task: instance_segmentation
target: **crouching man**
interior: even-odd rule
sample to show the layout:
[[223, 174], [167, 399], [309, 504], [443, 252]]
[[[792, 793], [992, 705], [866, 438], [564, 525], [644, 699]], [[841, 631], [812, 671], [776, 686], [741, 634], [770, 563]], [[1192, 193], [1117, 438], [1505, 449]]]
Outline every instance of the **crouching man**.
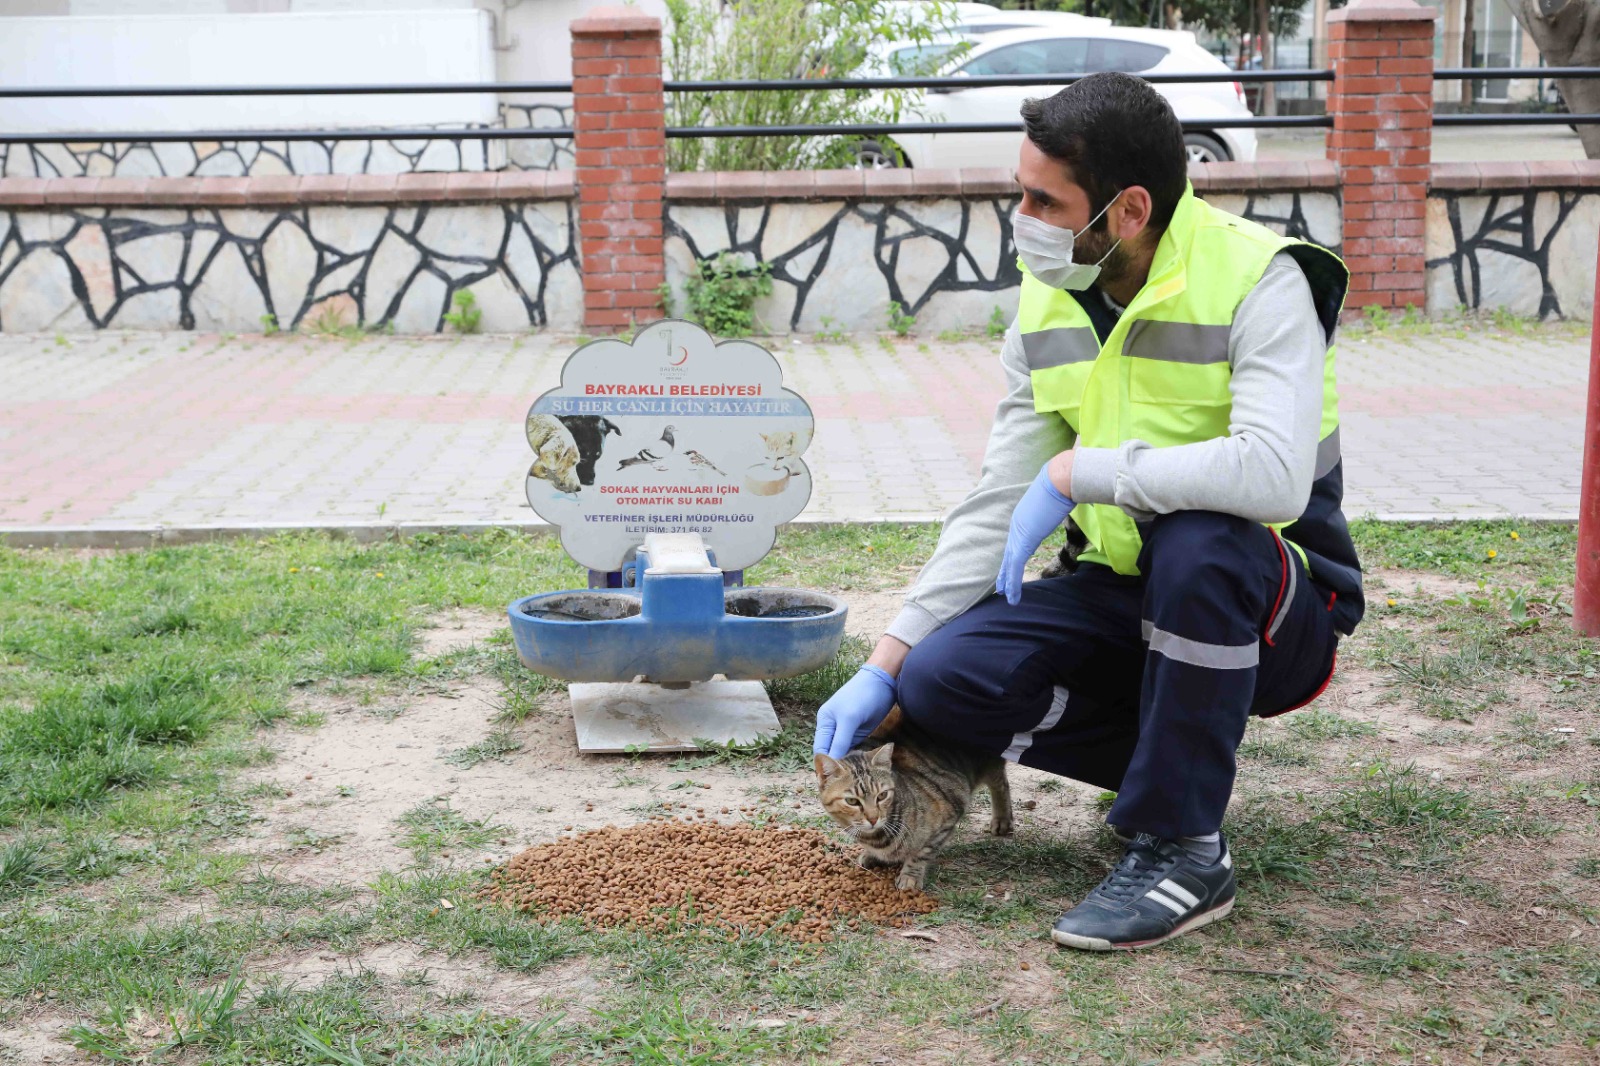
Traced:
[[[1236, 753], [1250, 715], [1276, 715], [1315, 699], [1332, 675], [1339, 636], [1352, 632], [1363, 613], [1361, 570], [1344, 518], [1332, 342], [1349, 275], [1337, 256], [1206, 204], [1188, 186], [1182, 130], [1165, 100], [1138, 77], [1105, 72], [1024, 106], [1013, 237], [1024, 270], [1018, 314], [1001, 351], [1008, 389], [997, 410], [978, 486], [949, 516], [932, 559], [867, 664], [820, 709], [815, 749], [839, 758], [868, 735], [896, 702], [913, 721], [946, 739], [1118, 793], [1107, 820], [1128, 845], [1120, 862], [1052, 931], [1059, 945], [1094, 950], [1148, 947], [1228, 915], [1236, 895], [1233, 859], [1219, 830], [1234, 786]], [[1024, 563], [1069, 514], [1089, 542], [1069, 573], [1024, 583]]]

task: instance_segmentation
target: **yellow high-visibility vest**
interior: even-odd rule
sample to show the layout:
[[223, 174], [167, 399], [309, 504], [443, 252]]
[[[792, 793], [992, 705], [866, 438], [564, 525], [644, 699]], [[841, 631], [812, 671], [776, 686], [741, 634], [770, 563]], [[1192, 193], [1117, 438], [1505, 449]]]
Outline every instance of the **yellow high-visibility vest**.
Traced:
[[[1057, 413], [1075, 430], [1080, 446], [1111, 449], [1135, 438], [1156, 447], [1185, 445], [1228, 435], [1231, 411], [1229, 338], [1236, 311], [1278, 253], [1289, 251], [1306, 274], [1327, 335], [1331, 338], [1348, 284], [1348, 271], [1336, 254], [1306, 242], [1281, 236], [1259, 224], [1218, 209], [1195, 196], [1191, 188], [1184, 193], [1157, 248], [1147, 281], [1101, 344], [1080, 299], [1097, 297], [1048, 287], [1024, 270], [1017, 324], [1028, 360], [1036, 411]], [[1116, 505], [1079, 504], [1071, 514], [1092, 545], [1080, 558], [1109, 565], [1118, 573], [1134, 575], [1142, 541], [1136, 523]], [[1338, 465], [1338, 404], [1334, 373], [1335, 349], [1330, 343], [1325, 358], [1323, 407], [1317, 469], [1319, 479]], [[1360, 583], [1352, 548], [1340, 568], [1354, 564], [1357, 591]], [[1305, 561], [1306, 555], [1292, 534], [1286, 537]]]

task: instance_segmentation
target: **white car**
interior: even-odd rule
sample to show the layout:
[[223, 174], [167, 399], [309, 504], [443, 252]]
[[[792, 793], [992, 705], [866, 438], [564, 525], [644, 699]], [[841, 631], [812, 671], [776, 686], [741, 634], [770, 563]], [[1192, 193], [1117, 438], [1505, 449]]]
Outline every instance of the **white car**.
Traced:
[[[1104, 20], [1055, 13], [997, 12], [995, 19], [967, 20], [955, 34], [932, 42], [883, 46], [881, 54], [889, 72], [917, 72], [940, 76], [1081, 74], [1112, 70], [1141, 74], [1228, 72], [1229, 67], [1195, 43], [1193, 33], [1111, 26]], [[1202, 124], [1184, 134], [1190, 161], [1254, 161], [1257, 137], [1251, 128], [1205, 128], [1205, 120], [1251, 116], [1240, 82], [1155, 84], [1181, 121]], [[900, 153], [876, 141], [863, 141], [859, 150], [860, 166], [871, 168], [905, 165], [922, 169], [1009, 165], [1017, 148], [1017, 133], [908, 133], [891, 136]], [[1027, 98], [1051, 95], [1056, 88], [1046, 85], [1021, 87], [982, 86], [923, 90], [922, 100], [903, 112], [903, 122], [997, 123], [1019, 121], [1019, 107]], [[999, 22], [1002, 15], [1023, 27], [989, 30], [984, 23]]]

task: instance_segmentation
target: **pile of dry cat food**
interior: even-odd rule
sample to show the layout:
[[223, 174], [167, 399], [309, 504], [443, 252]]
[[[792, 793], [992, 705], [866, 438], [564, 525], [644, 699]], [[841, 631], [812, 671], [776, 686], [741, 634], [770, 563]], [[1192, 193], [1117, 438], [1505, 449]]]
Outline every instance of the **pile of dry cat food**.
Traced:
[[895, 890], [891, 873], [862, 871], [815, 830], [654, 821], [629, 827], [605, 827], [525, 850], [496, 871], [481, 897], [541, 916], [576, 916], [595, 926], [631, 926], [662, 931], [712, 927], [730, 934], [774, 931], [811, 944], [828, 940], [837, 922], [857, 929], [868, 923], [902, 925], [909, 916], [933, 911], [937, 903], [923, 892]]

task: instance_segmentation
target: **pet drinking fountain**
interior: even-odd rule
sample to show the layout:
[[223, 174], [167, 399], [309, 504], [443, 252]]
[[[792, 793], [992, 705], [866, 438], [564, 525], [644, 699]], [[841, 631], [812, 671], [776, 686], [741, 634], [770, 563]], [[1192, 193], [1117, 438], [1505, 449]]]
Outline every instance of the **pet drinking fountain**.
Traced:
[[[808, 590], [743, 586], [743, 570], [771, 551], [777, 526], [798, 516], [810, 495], [810, 472], [798, 457], [812, 438], [813, 416], [801, 397], [782, 387], [781, 368], [770, 353], [747, 341], [717, 342], [694, 324], [666, 320], [641, 329], [632, 343], [607, 338], [582, 346], [566, 361], [560, 386], [538, 398], [528, 413], [528, 437], [536, 455], [527, 480], [528, 501], [540, 516], [558, 525], [566, 552], [590, 570], [590, 587], [525, 596], [509, 605], [508, 614], [518, 657], [532, 671], [567, 682], [581, 752], [694, 751], [702, 742], [750, 744], [780, 729], [762, 681], [799, 675], [829, 663], [841, 643], [848, 608], [834, 596]], [[728, 475], [754, 467], [783, 473], [755, 483]]]

